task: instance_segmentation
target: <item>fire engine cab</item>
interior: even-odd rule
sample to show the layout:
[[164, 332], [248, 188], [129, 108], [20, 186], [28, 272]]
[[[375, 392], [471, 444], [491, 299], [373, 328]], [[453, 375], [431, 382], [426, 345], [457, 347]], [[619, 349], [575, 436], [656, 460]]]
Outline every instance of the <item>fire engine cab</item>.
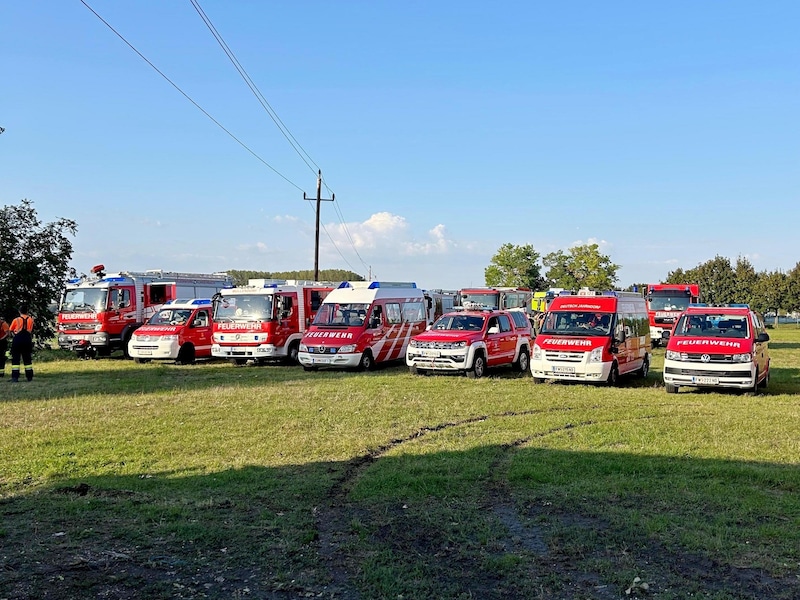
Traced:
[[670, 332], [681, 313], [689, 306], [700, 302], [700, 292], [698, 284], [647, 284], [646, 297], [648, 316], [652, 343], [655, 348], [660, 344], [665, 344]]
[[261, 362], [272, 359], [282, 359], [291, 364], [296, 364], [299, 345], [303, 334], [315, 316], [322, 302], [334, 286], [330, 284], [310, 281], [262, 279], [251, 279], [246, 286], [224, 289], [214, 298], [212, 355], [241, 365], [250, 360]]
[[87, 350], [102, 356], [107, 356], [118, 348], [127, 353], [128, 344], [133, 332], [159, 310], [164, 303], [179, 298], [195, 298], [210, 297], [227, 285], [232, 285], [232, 278], [226, 273], [197, 274], [150, 270], [142, 272], [124, 271], [106, 275], [104, 265], [97, 265], [91, 269], [91, 275], [68, 280], [57, 316], [58, 343], [61, 348], [86, 354]]
[[211, 310], [212, 304], [211, 299], [193, 299], [191, 300], [176, 300], [165, 303], [159, 311], [133, 333], [128, 346], [128, 353], [137, 363], [148, 362], [153, 359], [172, 359], [181, 364], [192, 364], [196, 358], [210, 357], [212, 332]]

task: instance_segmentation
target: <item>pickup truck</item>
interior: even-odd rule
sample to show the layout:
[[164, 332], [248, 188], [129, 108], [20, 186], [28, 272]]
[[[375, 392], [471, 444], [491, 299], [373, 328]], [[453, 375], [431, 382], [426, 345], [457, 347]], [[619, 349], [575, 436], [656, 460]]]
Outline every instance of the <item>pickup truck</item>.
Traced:
[[528, 372], [531, 342], [531, 324], [524, 311], [510, 310], [463, 310], [446, 313], [434, 322], [429, 329], [411, 339], [406, 352], [406, 363], [412, 374], [424, 374], [430, 372], [464, 373], [471, 378], [481, 378], [488, 368], [510, 366], [524, 375]]

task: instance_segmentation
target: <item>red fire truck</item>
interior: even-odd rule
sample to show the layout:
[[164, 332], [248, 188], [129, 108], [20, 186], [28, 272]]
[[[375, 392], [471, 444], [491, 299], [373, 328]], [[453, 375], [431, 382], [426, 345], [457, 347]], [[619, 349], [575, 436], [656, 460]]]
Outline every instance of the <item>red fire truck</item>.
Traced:
[[700, 292], [698, 284], [648, 284], [645, 296], [648, 314], [652, 344], [654, 348], [661, 344], [666, 345], [666, 338], [680, 315], [690, 304], [696, 304], [700, 302]]
[[249, 359], [259, 363], [272, 359], [282, 359], [291, 364], [296, 364], [299, 344], [301, 339], [327, 294], [334, 288], [334, 284], [308, 281], [263, 279], [251, 279], [246, 286], [224, 289], [214, 297], [212, 356], [227, 359], [236, 364], [245, 364]]
[[150, 270], [142, 272], [124, 271], [106, 275], [104, 265], [97, 265], [91, 269], [91, 275], [72, 279], [67, 282], [57, 316], [58, 343], [61, 348], [75, 351], [84, 356], [107, 356], [116, 349], [120, 349], [127, 354], [128, 343], [133, 332], [159, 310], [164, 303], [180, 298], [210, 297], [227, 285], [232, 285], [232, 278], [226, 273], [197, 274]]

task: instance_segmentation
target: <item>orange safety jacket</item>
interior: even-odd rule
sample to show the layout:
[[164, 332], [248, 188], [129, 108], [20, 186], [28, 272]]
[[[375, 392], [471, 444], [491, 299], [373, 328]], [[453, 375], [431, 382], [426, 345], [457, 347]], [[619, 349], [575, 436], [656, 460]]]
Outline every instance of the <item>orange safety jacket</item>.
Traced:
[[5, 339], [8, 337], [10, 330], [9, 326], [4, 320], [0, 320], [0, 341]]
[[15, 334], [16, 334], [23, 330], [24, 327], [29, 333], [32, 332], [34, 323], [32, 317], [28, 316], [21, 316], [15, 318], [12, 322], [10, 327], [10, 331]]

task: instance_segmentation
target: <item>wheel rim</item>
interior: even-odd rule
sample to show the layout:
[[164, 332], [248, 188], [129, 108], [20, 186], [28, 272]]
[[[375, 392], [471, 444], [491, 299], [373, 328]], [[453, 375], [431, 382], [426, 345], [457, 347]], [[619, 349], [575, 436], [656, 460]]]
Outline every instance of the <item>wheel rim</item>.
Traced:
[[526, 352], [522, 352], [519, 363], [520, 365], [520, 371], [524, 372], [528, 370], [529, 364], [528, 356]]
[[476, 377], [482, 377], [484, 372], [484, 364], [483, 357], [476, 357], [475, 362], [474, 369]]

